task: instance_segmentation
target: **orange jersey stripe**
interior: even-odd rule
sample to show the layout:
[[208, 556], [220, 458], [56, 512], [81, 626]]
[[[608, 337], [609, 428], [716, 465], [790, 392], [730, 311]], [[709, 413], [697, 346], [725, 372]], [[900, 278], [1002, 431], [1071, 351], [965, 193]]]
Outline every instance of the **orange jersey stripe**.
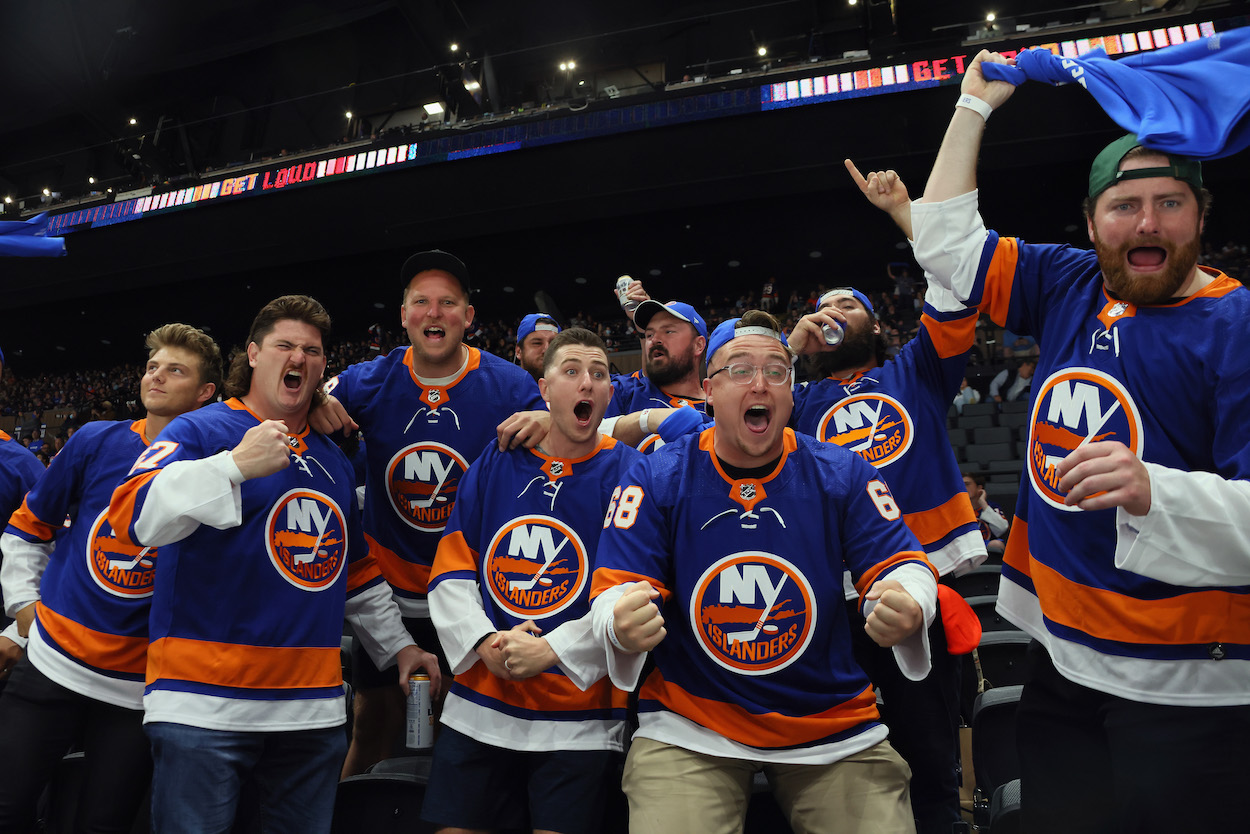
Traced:
[[649, 582], [654, 588], [660, 592], [662, 601], [667, 601], [672, 594], [667, 588], [654, 579], [635, 573], [619, 570], [605, 568], [595, 569], [592, 580], [591, 600], [606, 590], [621, 584], [644, 581]]
[[340, 649], [317, 647], [264, 647], [240, 645], [173, 637], [165, 637], [150, 644], [146, 678], [147, 684], [164, 679], [250, 689], [298, 689], [342, 686]]
[[393, 587], [409, 592], [423, 595], [427, 593], [431, 567], [407, 561], [393, 551], [382, 545], [370, 535], [366, 534], [371, 555], [375, 558], [382, 574]]
[[1069, 580], [1043, 564], [1032, 561], [1032, 577], [1047, 619], [1097, 638], [1132, 644], [1183, 645], [1233, 641], [1250, 643], [1250, 596], [1213, 590], [1196, 591], [1156, 600], [1145, 600], [1127, 597], [1113, 591], [1090, 587]]
[[143, 545], [130, 539], [130, 526], [137, 519], [136, 500], [140, 491], [147, 485], [150, 480], [156, 477], [160, 470], [153, 470], [136, 476], [123, 482], [113, 494], [109, 505], [108, 522], [113, 529], [115, 537], [120, 544], [133, 547]]
[[972, 508], [970, 500], [966, 492], [960, 492], [943, 504], [928, 510], [904, 514], [903, 519], [907, 526], [922, 544], [927, 544], [938, 540], [950, 533], [955, 528], [968, 523], [976, 523], [977, 518]]
[[807, 716], [789, 716], [774, 712], [759, 714], [749, 712], [741, 706], [699, 697], [664, 679], [657, 668], [648, 676], [641, 690], [641, 698], [657, 700], [672, 711], [736, 742], [763, 749], [779, 748], [814, 742], [878, 719], [875, 694], [871, 685], [854, 697], [823, 712]]
[[484, 662], [479, 662], [455, 677], [457, 682], [482, 695], [510, 705], [537, 712], [547, 712], [555, 714], [593, 709], [623, 709], [627, 708], [628, 694], [612, 686], [608, 678], [603, 678], [585, 691], [580, 690], [572, 681], [562, 675], [551, 673], [543, 673], [535, 678], [522, 681], [505, 681], [491, 673]]
[[975, 342], [975, 330], [978, 317], [974, 312], [959, 318], [939, 323], [926, 313], [922, 315], [921, 322], [927, 331], [939, 357], [943, 359], [966, 354]]
[[1008, 540], [1004, 550], [1003, 563], [1032, 579], [1031, 559], [1028, 547], [1028, 526], [1026, 521], [1017, 516], [1012, 520]]
[[446, 573], [467, 571], [476, 574], [478, 570], [478, 555], [467, 543], [461, 530], [443, 536], [439, 543], [430, 578], [431, 582]]
[[135, 675], [143, 675], [147, 666], [148, 640], [144, 637], [140, 638], [115, 635], [94, 630], [49, 609], [40, 601], [35, 606], [40, 627], [49, 638], [74, 658], [95, 668]]
[[856, 589], [861, 599], [878, 579], [882, 573], [900, 563], [904, 562], [913, 561], [921, 563], [931, 571], [936, 581], [938, 577], [936, 570], [922, 551], [902, 551], [893, 555], [864, 573], [856, 584]]
[[370, 553], [362, 559], [348, 562], [347, 590], [349, 594], [362, 586], [367, 584], [382, 574], [380, 566], [373, 555]]
[[1013, 238], [1000, 238], [986, 273], [983, 294], [979, 309], [988, 314], [995, 323], [1000, 324], [1006, 320], [1008, 312], [1015, 271], [1018, 263], [1018, 241]]
[[43, 521], [33, 514], [24, 498], [20, 507], [9, 519], [8, 523], [25, 533], [29, 536], [42, 542], [51, 542], [61, 525], [54, 526]]

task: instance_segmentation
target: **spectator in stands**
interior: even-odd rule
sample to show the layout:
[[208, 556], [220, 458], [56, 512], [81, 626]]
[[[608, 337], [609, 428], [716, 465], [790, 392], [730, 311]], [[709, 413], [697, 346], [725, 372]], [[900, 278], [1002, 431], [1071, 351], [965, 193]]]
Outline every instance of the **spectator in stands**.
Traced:
[[1250, 744], [1250, 595], [1250, 540], [1247, 535], [1250, 453], [1245, 430], [1250, 392], [1250, 357], [1244, 347], [1250, 291], [1226, 275], [1197, 263], [1209, 200], [1197, 159], [1145, 148], [1130, 134], [1104, 147], [1091, 165], [1084, 214], [1093, 251], [1026, 243], [987, 231], [979, 215], [976, 167], [988, 115], [1014, 93], [1010, 83], [986, 80], [982, 66], [1010, 60], [984, 50], [971, 63], [922, 199], [911, 207], [916, 257], [935, 282], [976, 303], [1006, 329], [1040, 337], [1039, 384], [1033, 385], [1031, 441], [1042, 454], [1030, 454], [1016, 515], [1005, 557], [997, 610], [1035, 638], [1017, 720], [1025, 832], [1152, 832], [1237, 830], [1250, 818], [1250, 774], [1244, 752]]
[[307, 421], [325, 369], [324, 342], [331, 320], [319, 303], [306, 296], [282, 296], [263, 307], [251, 325], [246, 351], [235, 356], [226, 385], [227, 400], [186, 415], [167, 426], [160, 440], [145, 451], [113, 495], [108, 518], [119, 544], [160, 547], [153, 596], [144, 709], [154, 762], [152, 830], [164, 832], [230, 831], [245, 784], [255, 788], [266, 824], [291, 832], [328, 832], [345, 748], [345, 715], [339, 647], [345, 617], [381, 669], [393, 662], [406, 690], [408, 674], [424, 664], [435, 682], [438, 670], [431, 657], [412, 644], [360, 528], [352, 466], [329, 439], [312, 430]]
[[989, 396], [996, 402], [1004, 402], [1027, 401], [1030, 393], [1033, 374], [1037, 366], [1037, 361], [1033, 359], [1022, 359], [1015, 368], [1007, 368], [997, 374], [990, 383]]
[[524, 316], [516, 333], [516, 345], [514, 349], [514, 362], [538, 381], [542, 378], [544, 363], [543, 357], [550, 343], [560, 331], [560, 326], [553, 318], [542, 313], [532, 313]]
[[565, 657], [594, 645], [584, 640], [589, 623], [589, 584], [599, 534], [616, 485], [640, 453], [597, 432], [612, 392], [605, 346], [594, 333], [577, 327], [555, 336], [547, 351], [539, 387], [552, 412], [551, 429], [534, 450], [489, 450], [472, 465], [459, 485], [456, 505], [438, 549], [430, 581], [430, 611], [456, 678], [444, 709], [422, 817], [460, 831], [528, 828], [569, 834], [602, 832], [607, 795], [619, 783], [626, 694], [610, 686], [601, 663], [593, 676], [585, 677]]
[[1039, 351], [1036, 341], [1030, 336], [1022, 334], [1015, 334], [1004, 329], [1003, 334], [1003, 355], [1005, 359], [1018, 361], [1028, 357], [1036, 357]]
[[961, 381], [958, 394], [954, 397], [953, 404], [956, 408], [958, 413], [962, 414], [965, 405], [979, 403], [982, 399], [979, 391], [969, 383], [966, 376]]
[[[209, 402], [222, 382], [222, 359], [216, 343], [202, 331], [184, 324], [168, 324], [147, 335], [149, 358], [140, 386], [147, 417], [136, 422], [90, 422], [63, 451], [14, 513], [0, 542], [5, 560], [0, 574], [7, 606], [30, 641], [26, 658], [18, 664], [0, 702], [0, 761], [21, 763], [0, 780], [0, 831], [35, 830], [37, 801], [66, 750], [80, 746], [87, 754], [75, 830], [129, 832], [148, 788], [152, 768], [149, 742], [142, 728], [149, 613], [157, 551], [120, 546], [104, 518], [115, 486], [172, 420]], [[65, 518], [71, 518], [70, 530], [62, 532]]]
[[980, 531], [988, 554], [999, 555], [1003, 553], [1010, 521], [999, 505], [988, 501], [984, 487], [986, 477], [978, 473], [965, 473], [962, 478], [974, 511], [977, 516]]
[[629, 751], [623, 780], [632, 832], [741, 831], [755, 773], [762, 770], [796, 831], [911, 831], [906, 765], [886, 740], [868, 678], [852, 659], [841, 567], [849, 567], [865, 600], [869, 633], [878, 644], [892, 647], [910, 676], [923, 677], [929, 668], [928, 644], [919, 634], [934, 617], [935, 576], [878, 473], [856, 454], [790, 431], [792, 357], [769, 313], [749, 311], [712, 351], [712, 369], [703, 386], [717, 423], [636, 462], [618, 486], [601, 536], [594, 578], [591, 637], [606, 651], [611, 680], [626, 692], [635, 689], [645, 665], [649, 671], [640, 689], [640, 726]]
[[[426, 598], [430, 567], [455, 501], [456, 487], [467, 468], [502, 430], [504, 447], [530, 440], [538, 423], [532, 412], [539, 409], [548, 418], [535, 381], [520, 368], [490, 353], [463, 344], [462, 337], [474, 318], [468, 270], [460, 259], [439, 249], [413, 254], [400, 269], [401, 319], [411, 345], [345, 370], [326, 385], [327, 403], [312, 414], [313, 427], [324, 433], [362, 428], [367, 439], [368, 478], [364, 511], [364, 529], [414, 641], [428, 652], [421, 663], [438, 692], [439, 669], [451, 676], [431, 622]], [[396, 667], [378, 667], [358, 640], [351, 660], [356, 711], [351, 747], [343, 766], [343, 776], [361, 772], [388, 756], [402, 738], [405, 697], [396, 683]]]

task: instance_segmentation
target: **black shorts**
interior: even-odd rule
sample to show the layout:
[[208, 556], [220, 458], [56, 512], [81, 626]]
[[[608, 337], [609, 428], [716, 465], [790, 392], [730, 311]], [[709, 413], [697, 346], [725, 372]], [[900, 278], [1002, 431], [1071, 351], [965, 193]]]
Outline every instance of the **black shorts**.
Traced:
[[476, 829], [516, 829], [557, 831], [566, 834], [597, 834], [604, 830], [604, 813], [610, 790], [619, 786], [623, 754], [605, 750], [535, 752], [510, 750], [482, 743], [442, 724], [435, 747], [421, 818], [436, 825]]
[[[354, 639], [352, 645], [352, 685], [355, 690], [374, 689], [398, 685], [398, 667], [394, 663], [385, 669], [379, 670], [364, 649], [360, 640]], [[430, 618], [412, 618], [404, 617], [403, 623], [416, 644], [423, 650], [437, 655], [445, 681], [451, 681], [451, 673], [435, 628]]]

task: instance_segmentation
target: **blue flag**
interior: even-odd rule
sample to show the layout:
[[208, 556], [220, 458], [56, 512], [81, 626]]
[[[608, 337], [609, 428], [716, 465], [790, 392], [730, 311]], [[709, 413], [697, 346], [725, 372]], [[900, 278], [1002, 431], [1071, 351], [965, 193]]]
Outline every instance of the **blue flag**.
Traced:
[[27, 257], [51, 257], [62, 256], [66, 254], [64, 239], [60, 237], [47, 237], [46, 232], [50, 221], [46, 212], [26, 221], [0, 221], [0, 256]]
[[1137, 137], [1146, 148], [1202, 159], [1214, 159], [1232, 155], [1250, 144], [1250, 28], [1242, 28], [1187, 43], [1113, 60], [1101, 49], [1092, 50], [1080, 58], [1061, 57], [1038, 47], [1017, 54], [1016, 66], [982, 63], [983, 73], [988, 80], [1002, 80], [1017, 85], [1027, 79], [1052, 83], [1078, 83], [1085, 87], [1115, 122]]

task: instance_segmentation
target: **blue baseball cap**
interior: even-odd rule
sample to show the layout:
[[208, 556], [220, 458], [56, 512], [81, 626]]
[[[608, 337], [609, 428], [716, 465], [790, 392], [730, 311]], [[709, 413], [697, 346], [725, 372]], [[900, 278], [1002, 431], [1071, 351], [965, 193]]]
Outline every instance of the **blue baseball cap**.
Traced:
[[548, 331], [555, 333], [561, 332], [561, 328], [552, 317], [544, 313], [530, 313], [523, 318], [517, 332], [516, 341], [519, 344], [529, 335], [537, 330]]
[[652, 299], [648, 299], [640, 304], [635, 312], [634, 320], [636, 325], [641, 329], [645, 329], [648, 323], [654, 315], [660, 312], [665, 312], [691, 324], [699, 335], [708, 339], [708, 330], [704, 320], [691, 305], [677, 301], [671, 301], [665, 304]]
[[778, 339], [782, 345], [788, 348], [788, 343], [784, 334], [762, 326], [750, 326], [736, 329], [737, 324], [741, 321], [741, 318], [732, 318], [721, 323], [713, 331], [708, 340], [707, 361], [710, 365], [717, 350], [736, 337], [750, 335], [763, 335]]
[[820, 296], [817, 306], [818, 309], [833, 297], [841, 295], [850, 295], [860, 302], [865, 308], [870, 315], [875, 317], [875, 311], [867, 296], [858, 290], [851, 287], [840, 287], [829, 290]]

